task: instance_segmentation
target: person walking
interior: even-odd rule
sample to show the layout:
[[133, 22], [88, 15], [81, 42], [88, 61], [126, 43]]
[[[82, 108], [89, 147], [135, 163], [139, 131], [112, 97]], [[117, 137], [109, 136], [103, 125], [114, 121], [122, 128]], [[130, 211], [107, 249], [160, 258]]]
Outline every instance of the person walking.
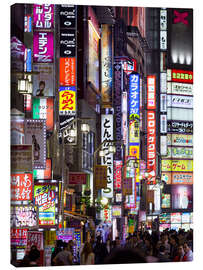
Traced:
[[188, 242], [185, 242], [183, 246], [184, 251], [185, 253], [183, 259], [183, 261], [193, 261], [193, 253], [190, 246], [189, 247]]
[[58, 266], [65, 265], [72, 265], [73, 263], [73, 257], [71, 247], [71, 242], [70, 244], [68, 243], [64, 243], [64, 249], [57, 254], [53, 259], [54, 264]]
[[95, 254], [93, 252], [91, 243], [87, 242], [86, 242], [81, 253], [81, 257], [80, 262], [81, 265], [93, 265], [95, 262]]

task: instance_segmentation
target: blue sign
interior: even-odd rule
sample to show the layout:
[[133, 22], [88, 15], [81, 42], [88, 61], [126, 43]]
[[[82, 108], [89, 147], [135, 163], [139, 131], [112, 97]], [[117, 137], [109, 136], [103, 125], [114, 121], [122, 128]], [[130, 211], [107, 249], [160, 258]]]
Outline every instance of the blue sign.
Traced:
[[140, 110], [140, 78], [139, 74], [130, 74], [129, 79], [129, 112], [130, 118], [133, 116], [138, 118], [139, 120]]
[[66, 91], [67, 90], [72, 91], [76, 91], [76, 87], [74, 86], [61, 86], [59, 89], [59, 91]]

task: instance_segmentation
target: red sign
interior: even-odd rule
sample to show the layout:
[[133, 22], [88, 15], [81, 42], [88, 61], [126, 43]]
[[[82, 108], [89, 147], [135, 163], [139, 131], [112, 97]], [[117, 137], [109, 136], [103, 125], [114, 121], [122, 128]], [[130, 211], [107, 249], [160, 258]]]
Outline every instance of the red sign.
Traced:
[[14, 201], [25, 201], [32, 200], [33, 182], [33, 178], [31, 173], [24, 173], [22, 174], [11, 174], [11, 200]]
[[36, 246], [38, 250], [43, 250], [43, 232], [32, 231], [28, 231], [27, 236], [27, 248], [29, 251], [34, 244]]
[[114, 188], [117, 190], [121, 190], [121, 186], [122, 174], [122, 161], [114, 161]]
[[11, 245], [14, 246], [26, 246], [27, 244], [27, 235], [28, 229], [16, 229], [12, 228], [10, 231], [10, 235]]
[[187, 83], [191, 83], [192, 85], [193, 81], [193, 72], [191, 71], [180, 70], [172, 69], [171, 73], [171, 77], [172, 81], [176, 82]]
[[76, 62], [75, 58], [60, 58], [60, 85], [63, 86], [75, 86], [76, 82]]
[[155, 111], [148, 111], [147, 114], [147, 169], [151, 176], [149, 179], [148, 184], [155, 184], [156, 170], [156, 122]]
[[27, 237], [27, 235], [28, 229], [17, 229], [11, 228], [10, 235], [11, 238], [13, 239], [17, 239], [21, 238], [22, 239], [26, 239]]
[[69, 173], [69, 184], [77, 184], [79, 185], [86, 184], [86, 180], [87, 176], [85, 173], [81, 173], [75, 172], [77, 173]]
[[156, 109], [156, 77], [153, 75], [149, 75], [151, 76], [147, 76], [147, 109]]

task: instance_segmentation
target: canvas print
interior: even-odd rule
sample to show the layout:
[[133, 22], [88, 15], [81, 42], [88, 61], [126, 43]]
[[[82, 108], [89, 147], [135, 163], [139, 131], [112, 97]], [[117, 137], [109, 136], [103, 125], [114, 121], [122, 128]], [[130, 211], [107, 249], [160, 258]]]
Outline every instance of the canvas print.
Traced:
[[10, 263], [17, 267], [40, 266], [130, 264], [187, 262], [193, 260], [193, 50], [193, 8], [174, 8], [94, 5], [18, 3], [10, 6], [11, 16], [10, 28], [11, 90], [10, 132], [11, 136], [11, 160], [10, 183], [11, 190], [10, 211]]

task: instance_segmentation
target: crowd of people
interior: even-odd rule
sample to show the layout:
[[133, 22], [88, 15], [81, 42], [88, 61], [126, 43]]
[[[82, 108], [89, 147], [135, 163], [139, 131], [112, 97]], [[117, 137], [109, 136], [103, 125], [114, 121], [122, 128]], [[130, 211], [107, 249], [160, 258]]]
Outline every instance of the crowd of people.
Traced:
[[[51, 257], [51, 266], [70, 265], [79, 264], [83, 265], [102, 264], [115, 264], [138, 263], [168, 262], [176, 262], [193, 261], [193, 231], [192, 229], [186, 232], [182, 230], [177, 231], [168, 229], [163, 232], [152, 232], [151, 234], [147, 231], [144, 232], [140, 231], [128, 236], [123, 243], [117, 236], [113, 242], [110, 238], [104, 243], [100, 235], [95, 238], [97, 239], [92, 238], [84, 243], [81, 247], [77, 260], [74, 260], [74, 242], [71, 240], [67, 243], [60, 241], [62, 240], [56, 241], [56, 245]], [[26, 259], [27, 266], [37, 266], [37, 259], [39, 255], [34, 247], [33, 249]]]

